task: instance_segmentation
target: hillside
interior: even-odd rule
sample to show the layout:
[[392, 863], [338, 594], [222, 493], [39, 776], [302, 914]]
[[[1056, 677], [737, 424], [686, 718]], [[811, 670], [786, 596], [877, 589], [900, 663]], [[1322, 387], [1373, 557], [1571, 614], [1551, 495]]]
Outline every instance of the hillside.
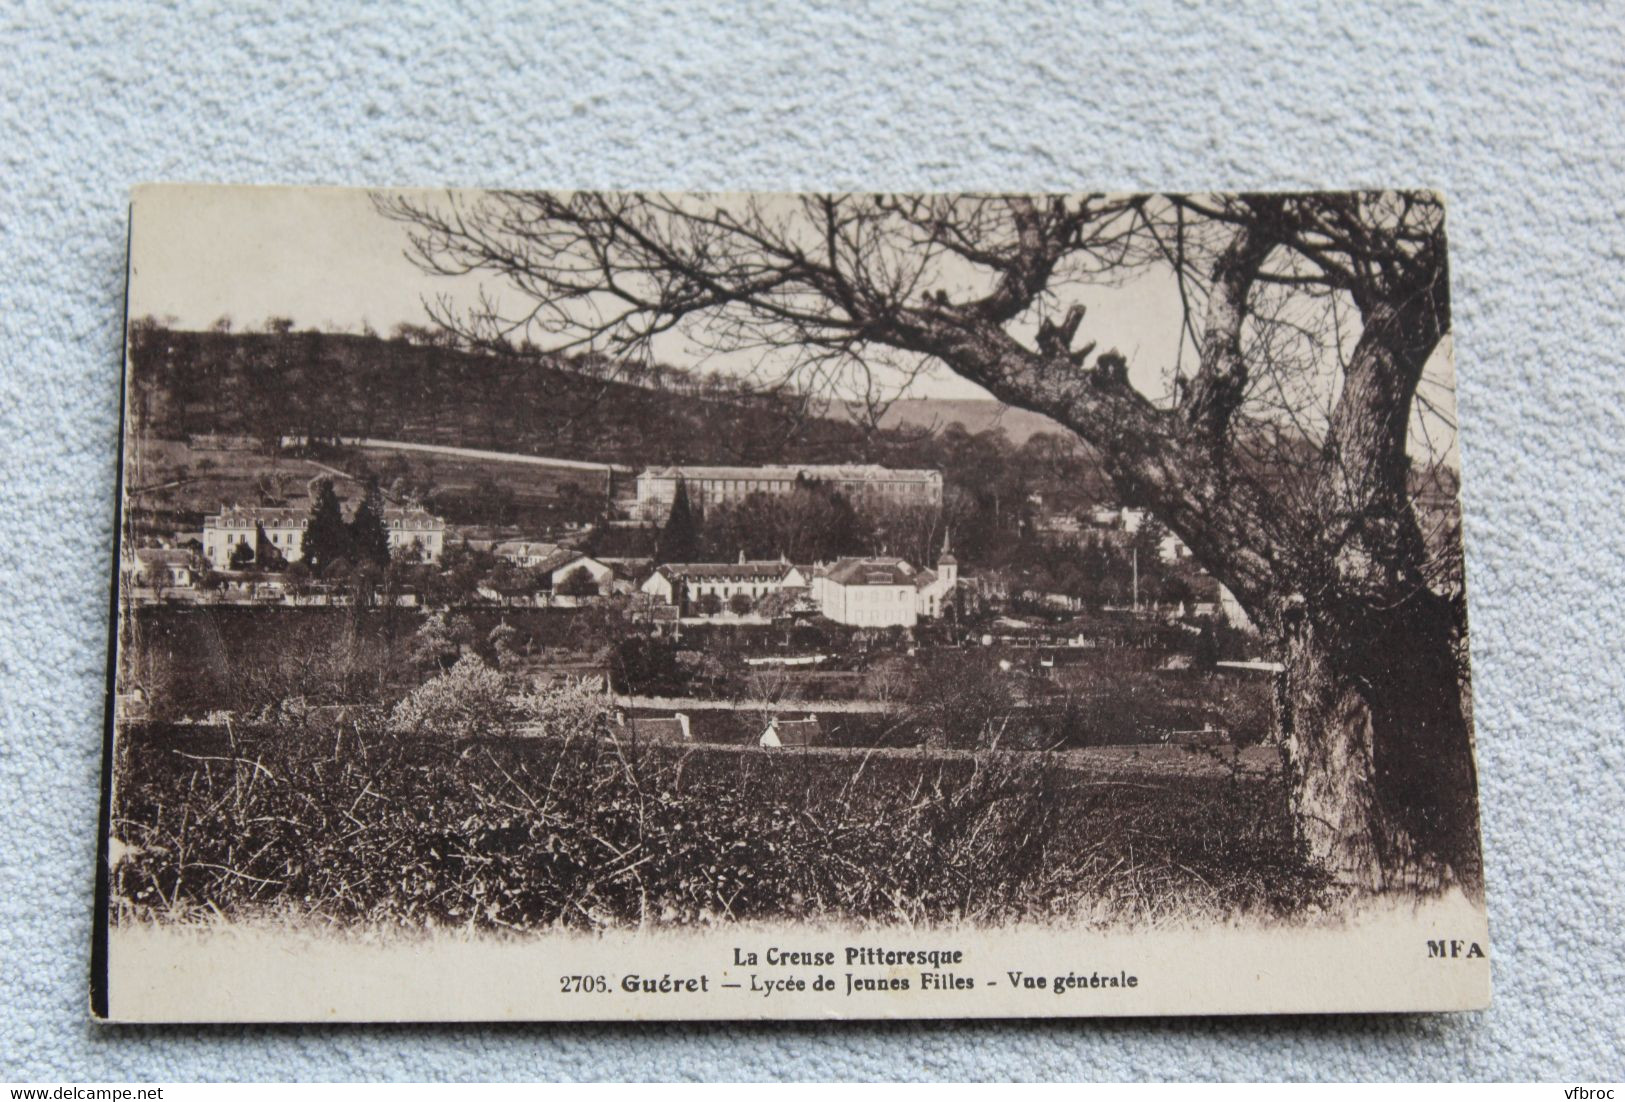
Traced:
[[1070, 430], [1042, 414], [1007, 406], [993, 399], [959, 399], [917, 398], [900, 400], [892, 404], [880, 423], [884, 429], [906, 428], [939, 430], [954, 422], [961, 423], [971, 434], [998, 429], [1003, 431], [1013, 445], [1020, 446], [1037, 433], [1058, 433], [1071, 436]]
[[138, 324], [131, 332], [133, 430], [149, 438], [182, 439], [213, 433], [248, 435], [268, 444], [288, 435], [312, 438], [371, 437], [631, 465], [681, 463], [849, 462], [877, 446], [849, 421], [804, 415], [789, 397], [744, 394], [715, 379], [589, 357], [568, 358], [469, 351], [434, 342], [345, 333], [180, 331]]
[[[408, 449], [327, 447], [333, 440], [367, 438], [640, 467], [672, 463], [733, 465], [871, 462], [944, 471], [957, 546], [970, 555], [1005, 545], [1019, 529], [1031, 493], [1056, 506], [1098, 499], [1107, 493], [1098, 465], [1070, 433], [1035, 441], [1050, 421], [994, 402], [925, 400], [899, 403], [881, 429], [867, 433], [853, 418], [807, 414], [794, 395], [747, 394], [719, 377], [586, 357], [496, 354], [450, 347], [426, 333], [410, 339], [308, 331], [179, 331], [140, 321], [132, 327], [130, 409], [135, 477], [146, 522], [156, 531], [185, 528], [224, 502], [299, 496], [316, 460], [360, 479], [377, 474], [386, 486], [427, 501], [454, 523], [541, 528], [557, 523], [589, 520], [629, 488], [619, 479], [466, 455], [431, 454]], [[279, 450], [287, 436], [317, 442], [299, 463]], [[262, 483], [280, 463], [284, 477], [275, 487]]]

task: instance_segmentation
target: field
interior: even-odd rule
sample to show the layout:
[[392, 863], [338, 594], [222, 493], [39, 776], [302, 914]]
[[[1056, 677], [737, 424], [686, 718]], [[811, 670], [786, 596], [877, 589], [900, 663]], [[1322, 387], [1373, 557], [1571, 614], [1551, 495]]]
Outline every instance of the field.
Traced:
[[[610, 479], [605, 473], [562, 466], [549, 466], [484, 457], [372, 446], [348, 450], [334, 464], [354, 474], [381, 473], [387, 485], [399, 478], [431, 495], [435, 512], [455, 524], [515, 525], [532, 528], [560, 522], [591, 520], [601, 512], [609, 499]], [[631, 482], [623, 476], [614, 481], [624, 494], [630, 489]]]
[[1049, 755], [750, 751], [632, 743], [596, 737], [433, 739], [327, 732], [150, 725], [121, 732], [115, 769], [113, 892], [118, 922], [276, 919], [350, 926], [512, 928], [678, 925], [764, 918], [928, 923], [1058, 919], [1095, 924], [1154, 924], [1167, 918], [1280, 918], [1332, 900], [1332, 890], [1304, 865], [1292, 841], [1280, 778], [1213, 769], [1191, 772], [1156, 768], [1127, 756], [1086, 758]]

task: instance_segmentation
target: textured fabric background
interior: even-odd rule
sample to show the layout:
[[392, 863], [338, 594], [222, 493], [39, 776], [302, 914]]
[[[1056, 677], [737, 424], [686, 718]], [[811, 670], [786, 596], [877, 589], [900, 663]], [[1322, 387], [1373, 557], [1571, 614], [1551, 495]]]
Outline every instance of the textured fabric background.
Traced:
[[[0, 421], [0, 779], [8, 798], [0, 831], [0, 1078], [473, 1077], [1622, 1077], [1622, 851], [1621, 494], [1625, 15], [1617, 5], [1519, 4], [1481, 13], [1348, 2], [1208, 9], [1164, 3], [1097, 6], [1029, 3], [825, 9], [804, 5], [508, 7], [467, 18], [446, 3], [386, 11], [343, 4], [208, 7], [11, 4], [0, 18], [0, 325], [5, 355]], [[1490, 1012], [1455, 1017], [875, 1025], [105, 1029], [86, 1022], [86, 984], [103, 691], [127, 188], [154, 179], [243, 182], [741, 188], [1027, 189], [1438, 185], [1451, 196], [1472, 624], [1497, 999]]]

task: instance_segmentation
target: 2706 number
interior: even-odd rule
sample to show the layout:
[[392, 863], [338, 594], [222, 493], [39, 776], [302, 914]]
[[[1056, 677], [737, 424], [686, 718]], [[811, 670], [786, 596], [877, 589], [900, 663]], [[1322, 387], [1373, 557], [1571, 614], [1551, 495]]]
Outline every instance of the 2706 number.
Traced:
[[566, 994], [579, 993], [608, 993], [610, 989], [606, 977], [602, 975], [566, 975], [560, 977], [561, 987], [561, 992]]

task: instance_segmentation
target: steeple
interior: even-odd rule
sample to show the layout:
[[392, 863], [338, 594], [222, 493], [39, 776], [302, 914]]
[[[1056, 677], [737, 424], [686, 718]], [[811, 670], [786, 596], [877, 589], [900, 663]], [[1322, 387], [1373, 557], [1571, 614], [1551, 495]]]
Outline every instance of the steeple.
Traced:
[[937, 574], [939, 579], [951, 588], [957, 583], [957, 559], [951, 552], [951, 531], [945, 531], [943, 546], [937, 562]]

